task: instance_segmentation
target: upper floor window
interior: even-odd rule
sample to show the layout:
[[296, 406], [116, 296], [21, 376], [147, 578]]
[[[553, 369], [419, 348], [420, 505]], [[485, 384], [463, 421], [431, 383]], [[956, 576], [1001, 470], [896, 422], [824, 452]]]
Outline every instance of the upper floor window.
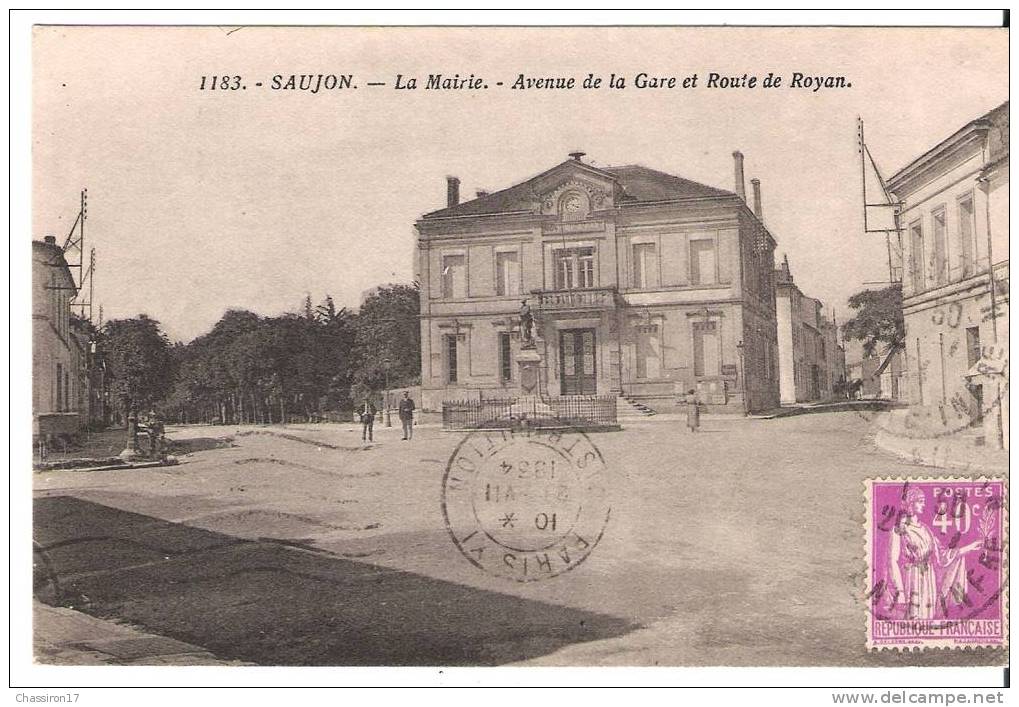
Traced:
[[947, 236], [947, 220], [945, 208], [940, 208], [932, 213], [933, 233], [933, 254], [932, 273], [935, 286], [948, 283]]
[[632, 264], [633, 287], [639, 289], [649, 289], [659, 287], [659, 270], [656, 243], [637, 243], [632, 246], [633, 255]]
[[496, 252], [496, 292], [498, 296], [517, 295], [520, 291], [520, 280], [519, 255], [517, 251]]
[[690, 256], [690, 283], [696, 285], [707, 284], [717, 283], [717, 270], [716, 247], [714, 239], [694, 239], [689, 242]]
[[913, 292], [921, 292], [925, 289], [924, 284], [924, 240], [921, 220], [918, 220], [911, 223], [909, 227], [909, 237], [910, 245], [909, 262]]
[[589, 247], [573, 248], [555, 250], [555, 281], [556, 289], [574, 289], [593, 288], [595, 280], [594, 248]]
[[466, 294], [465, 255], [443, 255], [442, 260], [442, 298], [453, 299], [465, 298]]
[[961, 274], [963, 278], [975, 274], [976, 249], [975, 234], [975, 212], [972, 194], [968, 194], [958, 201], [959, 219], [959, 255]]

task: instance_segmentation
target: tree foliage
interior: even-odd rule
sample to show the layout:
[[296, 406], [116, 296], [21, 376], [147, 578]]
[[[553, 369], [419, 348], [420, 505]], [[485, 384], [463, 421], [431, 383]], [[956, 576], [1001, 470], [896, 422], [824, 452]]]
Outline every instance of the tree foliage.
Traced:
[[161, 409], [168, 419], [186, 422], [272, 423], [296, 418], [316, 419], [331, 411], [351, 409], [352, 397], [383, 390], [388, 369], [391, 387], [415, 384], [420, 380], [419, 303], [417, 286], [385, 285], [368, 296], [357, 315], [336, 306], [329, 295], [316, 307], [308, 296], [297, 313], [265, 318], [246, 310], [228, 310], [212, 330], [189, 343], [174, 345], [169, 351], [172, 385], [163, 393]]
[[842, 326], [845, 337], [860, 340], [865, 354], [870, 357], [880, 345], [886, 350], [901, 347], [905, 339], [905, 330], [902, 309], [902, 291], [901, 284], [895, 284], [879, 290], [864, 290], [849, 297], [848, 304], [856, 314]]
[[369, 391], [384, 389], [388, 380], [390, 386], [418, 383], [420, 379], [420, 357], [419, 288], [415, 285], [388, 285], [379, 287], [366, 298], [360, 309], [357, 321], [355, 343], [357, 358], [360, 363], [354, 379], [360, 390]]
[[114, 376], [110, 386], [110, 393], [114, 403], [124, 412], [134, 409], [141, 409], [163, 399], [173, 385], [174, 369], [169, 340], [162, 331], [158, 322], [141, 313], [137, 318], [112, 320], [105, 324], [100, 335], [106, 360]]

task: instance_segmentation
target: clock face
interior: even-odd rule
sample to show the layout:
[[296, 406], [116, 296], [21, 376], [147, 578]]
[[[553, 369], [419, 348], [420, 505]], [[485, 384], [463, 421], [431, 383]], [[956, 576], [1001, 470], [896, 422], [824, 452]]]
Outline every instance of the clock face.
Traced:
[[561, 205], [561, 212], [562, 217], [568, 220], [575, 220], [584, 218], [587, 213], [587, 203], [583, 195], [574, 192], [568, 193], [562, 198]]

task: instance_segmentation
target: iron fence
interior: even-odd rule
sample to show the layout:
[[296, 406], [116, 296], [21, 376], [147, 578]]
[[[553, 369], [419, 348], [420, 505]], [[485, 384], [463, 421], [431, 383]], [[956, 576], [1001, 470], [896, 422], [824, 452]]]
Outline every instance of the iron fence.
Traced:
[[615, 396], [578, 396], [534, 397], [443, 401], [442, 422], [445, 430], [520, 427], [525, 426], [538, 428], [561, 427], [607, 427], [617, 425], [617, 404]]

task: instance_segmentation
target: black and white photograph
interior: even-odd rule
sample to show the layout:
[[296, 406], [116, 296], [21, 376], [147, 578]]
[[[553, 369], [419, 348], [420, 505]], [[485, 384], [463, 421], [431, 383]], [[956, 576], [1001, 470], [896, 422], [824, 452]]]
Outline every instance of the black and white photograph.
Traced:
[[12, 388], [12, 487], [11, 573], [26, 589], [11, 595], [12, 641], [22, 640], [25, 687], [108, 686], [409, 684], [831, 686], [803, 704], [934, 702], [949, 688], [970, 704], [1004, 704], [1009, 658], [1009, 31], [1006, 11], [911, 27], [870, 12], [857, 23], [734, 22], [588, 23], [580, 13], [558, 13], [558, 22], [445, 22], [306, 21], [298, 11], [253, 23], [147, 21], [143, 12], [117, 23], [99, 12], [31, 19], [12, 31], [29, 50], [24, 134], [12, 133], [12, 243]]

